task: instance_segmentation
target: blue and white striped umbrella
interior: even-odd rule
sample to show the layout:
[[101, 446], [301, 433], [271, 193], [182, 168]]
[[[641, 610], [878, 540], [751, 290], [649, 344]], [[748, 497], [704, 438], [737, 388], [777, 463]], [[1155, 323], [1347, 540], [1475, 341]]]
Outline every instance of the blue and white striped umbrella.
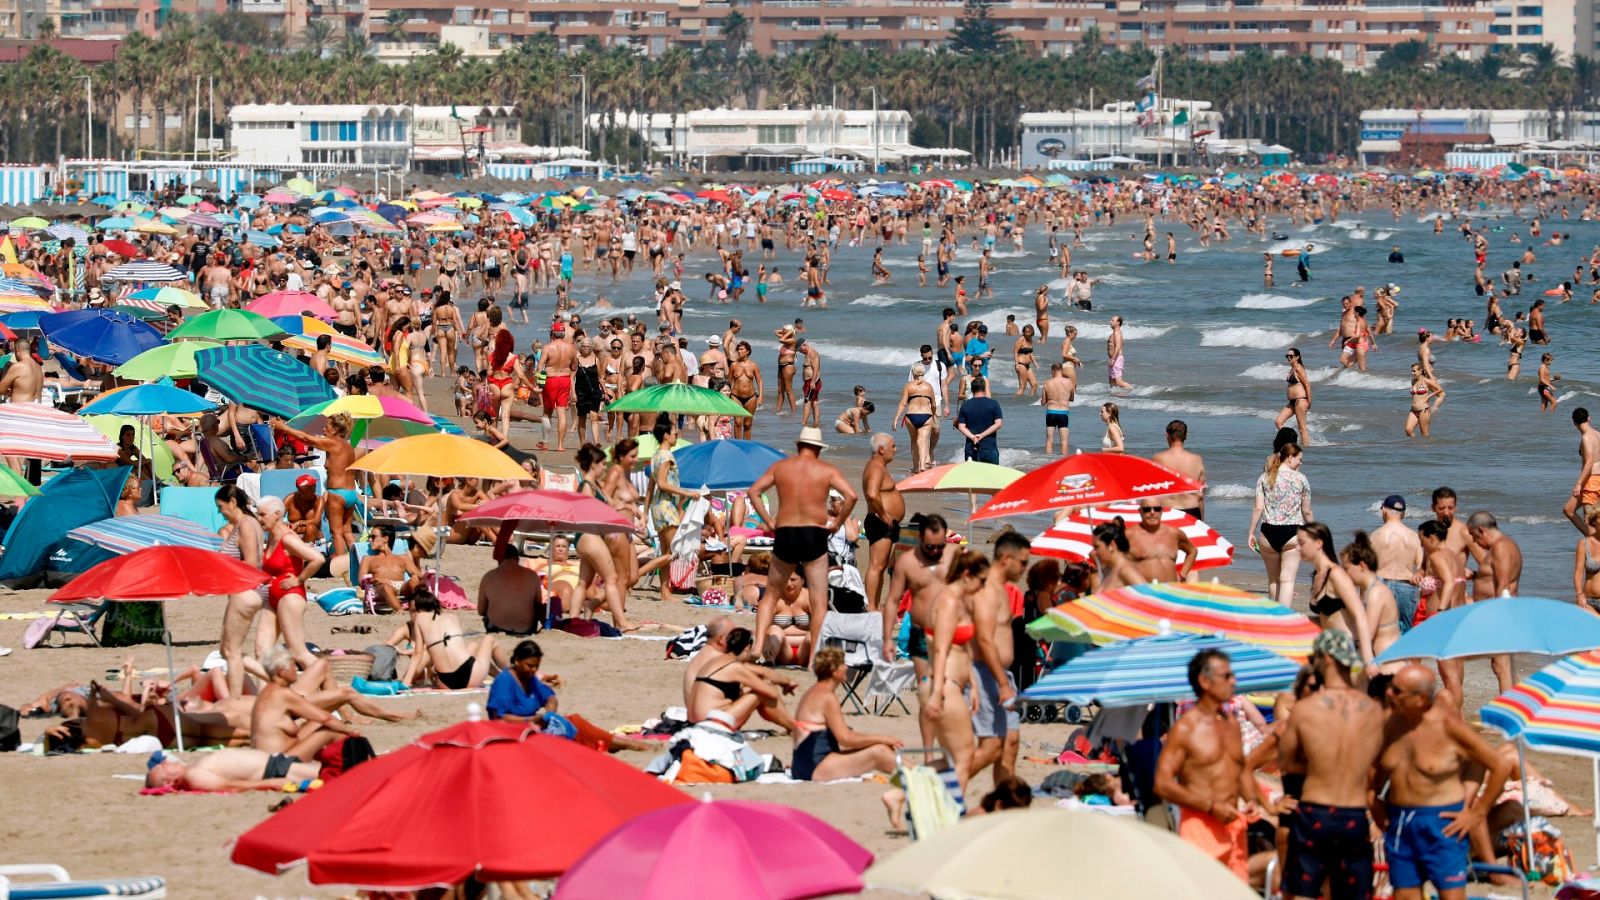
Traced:
[[171, 266], [146, 260], [125, 263], [113, 268], [101, 276], [101, 281], [110, 281], [144, 283], [161, 283], [174, 281], [187, 280], [187, 273]]
[[37, 280], [30, 278], [25, 279], [10, 277], [0, 277], [0, 294], [17, 294], [21, 293], [36, 294], [44, 298], [50, 297], [53, 291], [50, 287]]
[[220, 536], [193, 522], [167, 515], [139, 515], [107, 518], [70, 530], [67, 537], [120, 554], [124, 554], [154, 546], [177, 546], [220, 551], [223, 541]]
[[248, 242], [265, 249], [275, 249], [281, 246], [282, 242], [276, 237], [263, 231], [255, 230], [249, 230], [246, 235]]
[[234, 401], [285, 418], [291, 418], [307, 407], [334, 399], [336, 395], [321, 375], [293, 357], [257, 344], [206, 348], [195, 354], [199, 380]]
[[80, 226], [67, 223], [50, 225], [45, 231], [50, 235], [59, 240], [64, 240], [70, 238], [81, 244], [88, 241], [88, 232]]
[[1175, 634], [1128, 640], [1093, 650], [1052, 671], [1022, 693], [1025, 699], [1099, 703], [1103, 708], [1192, 699], [1195, 695], [1186, 678], [1189, 660], [1202, 649], [1218, 649], [1230, 655], [1238, 693], [1284, 690], [1291, 686], [1300, 667], [1297, 663], [1259, 647], [1209, 635]]

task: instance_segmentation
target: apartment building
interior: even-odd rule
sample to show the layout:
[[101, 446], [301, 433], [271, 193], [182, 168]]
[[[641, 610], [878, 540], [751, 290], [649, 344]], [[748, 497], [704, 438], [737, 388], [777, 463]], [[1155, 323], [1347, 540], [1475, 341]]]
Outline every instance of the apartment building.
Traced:
[[[1592, 0], [1510, 0], [1496, 0], [1490, 5], [1495, 16], [1489, 28], [1502, 52], [1521, 53], [1537, 45], [1549, 43], [1564, 59], [1576, 52], [1594, 54]], [[1589, 8], [1589, 25], [1590, 39], [1586, 48], [1579, 49], [1580, 12], [1586, 4]]]
[[[1112, 155], [1127, 156], [1170, 156], [1177, 152], [1188, 153], [1197, 132], [1215, 133], [1221, 129], [1222, 118], [1209, 101], [1162, 98], [1153, 110], [1156, 115], [1156, 123], [1140, 124], [1141, 112], [1133, 101], [1122, 101], [1105, 104], [1100, 109], [1026, 113], [1021, 116], [1021, 164], [1026, 168], [1049, 168], [1059, 162]], [[1176, 117], [1185, 121], [1174, 124]]]
[[880, 162], [900, 162], [904, 159], [946, 155], [942, 152], [930, 152], [910, 145], [911, 114], [903, 110], [844, 110], [817, 107], [767, 110], [701, 109], [676, 114], [592, 113], [588, 119], [591, 132], [606, 127], [637, 130], [657, 152], [704, 163], [717, 158], [754, 157], [795, 158], [818, 154], [847, 155], [870, 161], [876, 155]]
[[405, 105], [326, 105], [264, 104], [234, 106], [229, 113], [229, 144], [234, 162], [265, 164], [315, 164], [407, 166], [411, 160], [413, 107]]

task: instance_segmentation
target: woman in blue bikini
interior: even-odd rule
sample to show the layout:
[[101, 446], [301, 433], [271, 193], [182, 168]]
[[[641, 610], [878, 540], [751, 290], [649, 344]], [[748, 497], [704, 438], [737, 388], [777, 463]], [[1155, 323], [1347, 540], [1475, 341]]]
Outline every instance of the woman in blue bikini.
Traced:
[[933, 430], [933, 418], [935, 414], [935, 393], [932, 385], [925, 380], [926, 368], [919, 363], [912, 367], [910, 380], [904, 386], [895, 417], [895, 428], [904, 423], [910, 437], [912, 457], [912, 474], [920, 472], [932, 466], [930, 443]]

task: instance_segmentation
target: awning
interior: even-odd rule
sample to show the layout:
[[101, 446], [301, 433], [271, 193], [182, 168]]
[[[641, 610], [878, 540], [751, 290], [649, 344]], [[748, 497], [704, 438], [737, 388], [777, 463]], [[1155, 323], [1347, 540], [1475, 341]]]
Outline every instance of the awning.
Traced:
[[1399, 140], [1368, 140], [1359, 142], [1357, 149], [1358, 154], [1375, 153], [1398, 153], [1401, 149], [1401, 144]]
[[436, 147], [417, 146], [413, 148], [413, 159], [423, 161], [436, 161], [459, 160], [463, 158], [463, 150], [459, 147], [440, 146]]

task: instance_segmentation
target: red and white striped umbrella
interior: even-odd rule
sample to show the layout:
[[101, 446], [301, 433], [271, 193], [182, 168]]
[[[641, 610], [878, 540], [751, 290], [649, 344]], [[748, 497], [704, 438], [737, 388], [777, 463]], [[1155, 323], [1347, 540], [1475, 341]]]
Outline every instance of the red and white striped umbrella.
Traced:
[[[1096, 525], [1109, 522], [1120, 516], [1129, 530], [1139, 527], [1140, 514], [1137, 504], [1115, 504], [1107, 506], [1077, 510], [1033, 540], [1031, 547], [1034, 554], [1081, 562], [1092, 558], [1093, 543], [1092, 532]], [[1172, 507], [1164, 507], [1161, 523], [1176, 528], [1183, 532], [1198, 549], [1195, 569], [1229, 566], [1233, 557], [1234, 546], [1208, 525], [1192, 515]], [[1181, 550], [1177, 562], [1180, 567], [1184, 561]]]
[[84, 419], [42, 404], [0, 403], [0, 455], [62, 462], [115, 461], [117, 457], [116, 447]]

